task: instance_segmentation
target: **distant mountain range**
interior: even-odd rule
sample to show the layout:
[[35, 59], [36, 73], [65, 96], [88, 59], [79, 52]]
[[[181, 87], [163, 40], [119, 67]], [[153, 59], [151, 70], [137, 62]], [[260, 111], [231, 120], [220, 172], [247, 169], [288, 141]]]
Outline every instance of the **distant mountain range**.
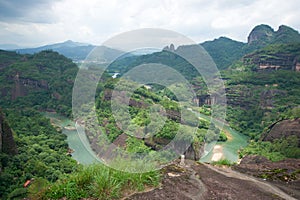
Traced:
[[[285, 25], [281, 25], [277, 31], [268, 25], [261, 24], [253, 28], [248, 37], [247, 43], [236, 41], [226, 37], [221, 37], [212, 41], [208, 41], [200, 43], [211, 56], [219, 69], [227, 69], [233, 62], [238, 60], [247, 54], [272, 44], [279, 44], [300, 43], [300, 36], [299, 32]], [[98, 46], [90, 44], [76, 42], [69, 40], [61, 43], [51, 44], [34, 48], [20, 48], [16, 45], [10, 44], [6, 44], [0, 45], [0, 49], [13, 50], [21, 54], [33, 54], [45, 50], [53, 50], [71, 59], [76, 62], [79, 62], [85, 59], [94, 48], [97, 47], [97, 53], [101, 55], [101, 62], [111, 62], [124, 53], [125, 52], [103, 46]], [[131, 52], [123, 57], [144, 55], [154, 53], [160, 50], [156, 49], [149, 49], [139, 52]]]
[[201, 44], [214, 60], [216, 64], [219, 69], [225, 69], [229, 67], [233, 62], [238, 60], [243, 57], [243, 56], [252, 52], [268, 46], [269, 45], [273, 45], [275, 44], [280, 45], [295, 44], [300, 43], [300, 36], [299, 32], [290, 27], [283, 25], [282, 24], [276, 32], [275, 30], [268, 25], [261, 24], [253, 28], [248, 37], [247, 43], [239, 42], [225, 37], [221, 37], [212, 41], [208, 41]]
[[60, 43], [52, 44], [34, 48], [16, 49], [17, 52], [23, 54], [32, 54], [37, 53], [44, 50], [51, 50], [56, 51], [61, 54], [73, 60], [74, 61], [84, 60], [86, 57], [96, 46], [94, 45], [83, 43], [76, 42], [70, 40]]
[[[248, 43], [239, 42], [226, 37], [221, 37], [212, 41], [207, 41], [199, 44], [210, 54], [219, 70], [223, 70], [228, 68], [236, 62], [251, 58], [249, 62], [244, 64], [248, 66], [252, 64], [258, 67], [263, 63], [265, 65], [276, 65], [281, 66], [281, 69], [298, 70], [297, 63], [300, 58], [298, 47], [300, 46], [300, 34], [295, 30], [282, 24], [276, 32], [269, 25], [258, 25], [252, 29], [248, 37]], [[139, 64], [148, 63], [161, 63], [166, 64], [175, 68], [185, 75], [190, 78], [196, 76], [195, 72], [192, 67], [188, 68], [187, 66], [180, 62], [181, 59], [175, 56], [174, 58], [170, 60], [170, 54], [176, 53], [179, 49], [189, 53], [186, 54], [193, 54], [193, 45], [178, 46], [176, 49], [172, 43], [169, 47], [165, 47], [163, 51], [141, 56], [131, 57], [118, 60], [111, 65], [109, 70], [118, 72], [122, 74]], [[269, 59], [265, 54], [272, 55]], [[256, 52], [252, 57], [249, 54], [253, 53]], [[244, 56], [249, 55], [248, 58]], [[285, 51], [283, 53], [279, 51]]]
[[108, 63], [114, 60], [121, 55], [125, 57], [136, 55], [136, 56], [141, 55], [150, 54], [154, 52], [160, 51], [161, 50], [151, 48], [143, 49], [136, 51], [124, 54], [124, 52], [104, 46], [98, 46], [90, 44], [84, 43], [75, 42], [71, 40], [67, 40], [67, 41], [60, 43], [51, 44], [33, 48], [20, 48], [19, 46], [12, 44], [0, 44], [0, 49], [11, 51], [15, 51], [21, 54], [31, 54], [38, 53], [45, 50], [52, 50], [57, 52], [71, 59], [76, 62], [79, 62], [85, 60], [91, 51], [95, 49], [100, 57], [100, 62]]
[[80, 61], [85, 60], [91, 51], [97, 47], [97, 51], [101, 52], [101, 54], [103, 58], [103, 62], [109, 62], [115, 58], [119, 55], [123, 53], [123, 52], [103, 46], [98, 46], [90, 44], [84, 43], [75, 42], [70, 40], [60, 43], [51, 44], [34, 48], [21, 48], [16, 45], [10, 44], [6, 44], [0, 45], [0, 49], [15, 51], [18, 53], [23, 54], [31, 54], [38, 53], [44, 50], [52, 50], [57, 52], [71, 59], [76, 62]]

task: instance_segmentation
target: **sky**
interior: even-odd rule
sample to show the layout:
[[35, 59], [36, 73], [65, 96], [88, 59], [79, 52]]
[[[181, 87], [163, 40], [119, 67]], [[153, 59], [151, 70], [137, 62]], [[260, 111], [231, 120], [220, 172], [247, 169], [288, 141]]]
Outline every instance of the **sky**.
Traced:
[[24, 47], [32, 47], [61, 42], [69, 40], [100, 45], [105, 41], [114, 36], [123, 32], [129, 31], [142, 28], [159, 28], [171, 30], [182, 34], [198, 43], [224, 36], [243, 42], [247, 42], [247, 37], [252, 28], [260, 24], [267, 24], [277, 30], [279, 25], [285, 24], [299, 31], [300, 29], [300, 23], [299, 0], [184, 0], [0, 0], [0, 44], [14, 44]]

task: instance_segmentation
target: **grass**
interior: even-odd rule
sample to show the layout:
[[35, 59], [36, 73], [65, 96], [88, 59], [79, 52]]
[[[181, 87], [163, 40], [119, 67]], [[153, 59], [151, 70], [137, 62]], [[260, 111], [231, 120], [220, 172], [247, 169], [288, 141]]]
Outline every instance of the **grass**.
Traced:
[[220, 159], [222, 160], [212, 162], [211, 164], [213, 165], [222, 166], [231, 166], [235, 163], [233, 163], [227, 159]]
[[[64, 198], [72, 200], [80, 199], [85, 198], [95, 198], [103, 200], [116, 199], [120, 198], [126, 194], [136, 191], [141, 191], [148, 187], [158, 186], [160, 180], [160, 176], [159, 171], [152, 171], [144, 173], [132, 173], [115, 170], [108, 167], [102, 164], [96, 164], [84, 167], [83, 167], [76, 172], [72, 174], [68, 177], [64, 179], [59, 180], [55, 183], [49, 185], [39, 192], [29, 195], [35, 199], [60, 199]], [[34, 183], [33, 183], [31, 187], [34, 187]]]

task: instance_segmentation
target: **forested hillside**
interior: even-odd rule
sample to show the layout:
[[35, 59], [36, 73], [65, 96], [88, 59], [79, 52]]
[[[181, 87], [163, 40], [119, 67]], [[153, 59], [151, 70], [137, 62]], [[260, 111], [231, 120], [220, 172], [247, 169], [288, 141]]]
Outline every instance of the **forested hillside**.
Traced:
[[0, 51], [1, 60], [0, 61], [1, 70], [0, 79], [1, 83], [0, 88], [0, 107], [17, 107], [22, 108], [31, 107], [38, 110], [54, 110], [67, 116], [71, 116], [71, 109], [72, 89], [78, 68], [71, 60], [55, 52], [49, 50], [31, 55], [27, 55], [17, 54], [12, 52]]
[[78, 68], [72, 61], [52, 51], [45, 51], [32, 55], [25, 55], [4, 51], [0, 51], [0, 97], [0, 106], [3, 110], [1, 117], [0, 133], [1, 137], [0, 170], [0, 199], [18, 199], [27, 196], [29, 190], [23, 184], [34, 181], [41, 187], [57, 180], [76, 170], [78, 164], [68, 154], [69, 149], [66, 140], [66, 136], [59, 131], [51, 124], [49, 119], [45, 118], [39, 111], [56, 111], [67, 116], [71, 116], [71, 111], [72, 87]]

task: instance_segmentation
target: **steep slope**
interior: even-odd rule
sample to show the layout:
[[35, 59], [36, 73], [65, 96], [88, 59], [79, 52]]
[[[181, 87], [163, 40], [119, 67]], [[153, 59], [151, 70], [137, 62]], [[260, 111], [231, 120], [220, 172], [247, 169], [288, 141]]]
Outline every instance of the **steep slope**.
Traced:
[[263, 141], [268, 141], [273, 142], [277, 139], [287, 138], [291, 136], [296, 136], [294, 137], [298, 138], [298, 147], [300, 147], [300, 118], [296, 118], [298, 119], [288, 120], [282, 120], [273, 124], [269, 127], [269, 131], [263, 134], [261, 138], [262, 138]]
[[245, 46], [245, 50], [249, 52], [253, 51], [271, 44], [284, 44], [299, 43], [300, 41], [300, 36], [299, 32], [285, 25], [283, 25], [279, 26], [278, 30], [274, 32], [274, 29], [267, 25], [262, 24], [255, 27], [250, 33], [248, 37], [248, 44], [246, 48]]
[[5, 58], [0, 60], [0, 98], [0, 105], [3, 107], [34, 107], [37, 109], [54, 109], [67, 115], [69, 115], [71, 111], [71, 97], [73, 84], [78, 68], [72, 61], [57, 53], [52, 51], [45, 51], [32, 55], [23, 55], [5, 51], [0, 51], [0, 57]]
[[16, 155], [18, 152], [16, 144], [14, 140], [12, 131], [7, 122], [1, 109], [0, 110], [0, 153], [3, 153], [11, 155]]
[[254, 52], [243, 57], [243, 64], [250, 67], [254, 70], [274, 70], [283, 69], [287, 70], [300, 71], [300, 41], [299, 43], [285, 44], [275, 44], [269, 45], [261, 49]]
[[274, 35], [275, 34], [274, 29], [267, 25], [259, 25], [255, 27], [254, 27], [250, 33], [248, 37], [248, 45], [255, 45], [258, 47], [263, 46], [270, 43], [273, 39]]

